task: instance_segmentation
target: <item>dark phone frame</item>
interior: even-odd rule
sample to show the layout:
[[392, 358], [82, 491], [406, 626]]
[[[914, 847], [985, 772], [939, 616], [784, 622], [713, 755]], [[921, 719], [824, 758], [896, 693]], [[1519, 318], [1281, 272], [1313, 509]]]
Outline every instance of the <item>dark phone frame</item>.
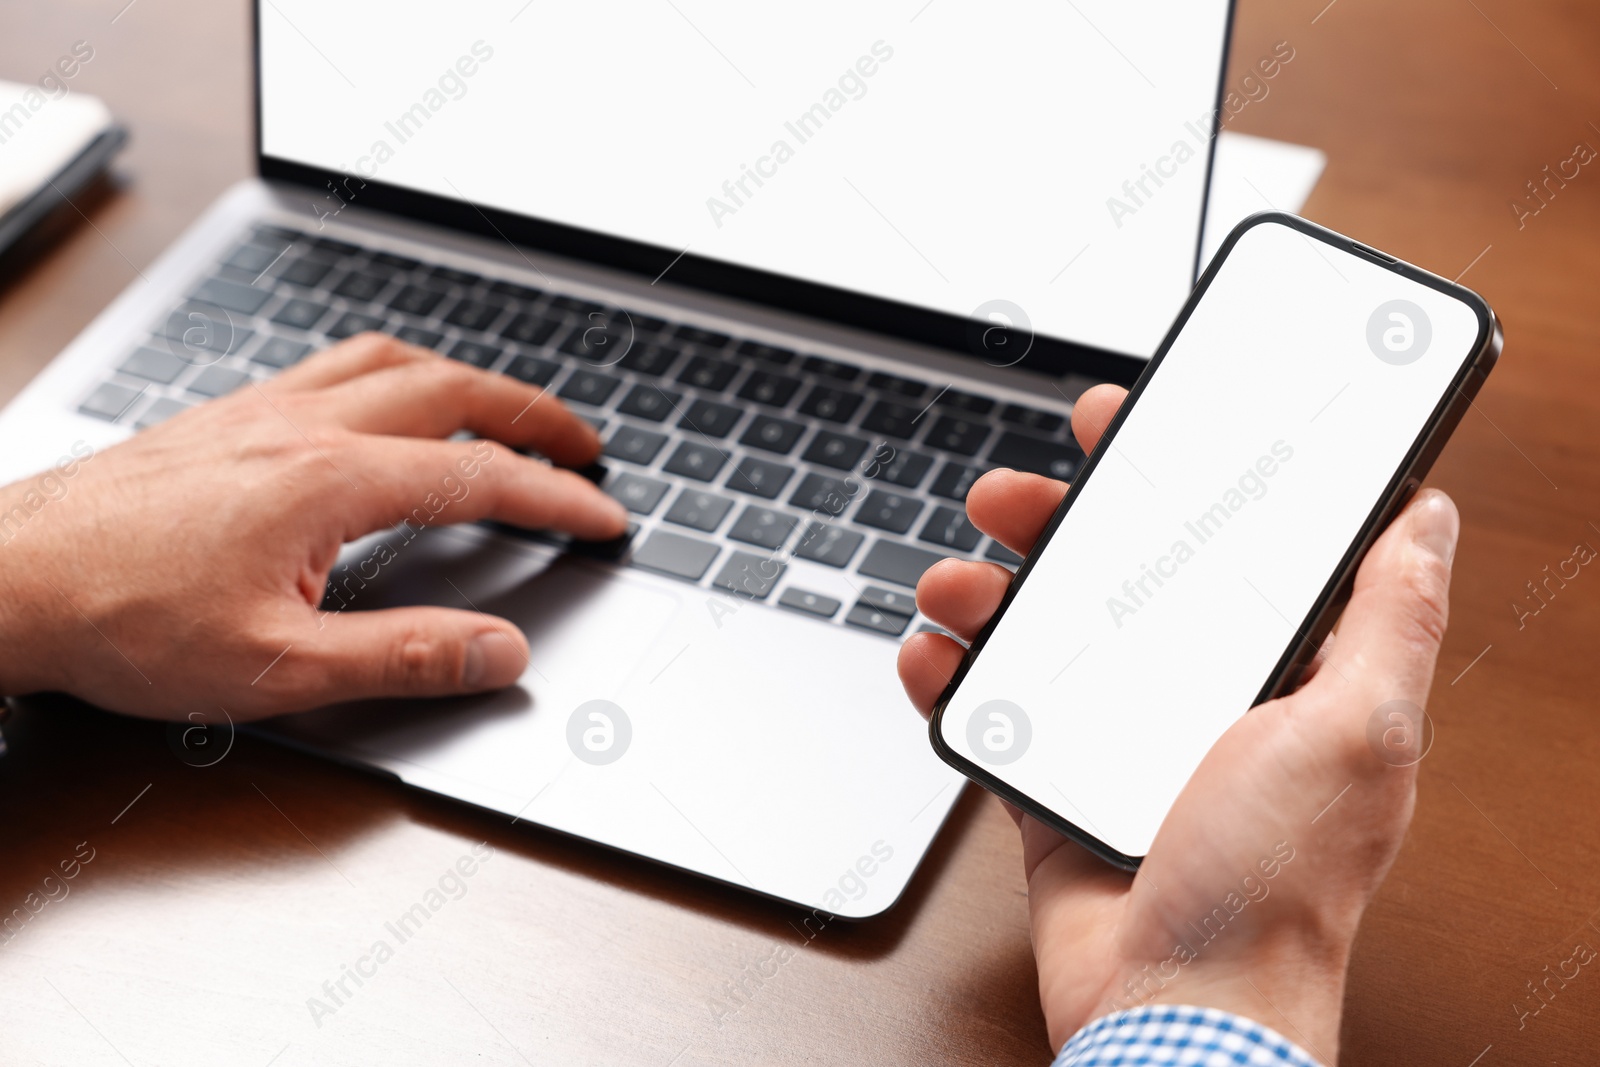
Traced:
[[1114, 866], [1133, 872], [1144, 859], [1121, 853], [954, 750], [945, 742], [941, 731], [944, 712], [975, 661], [1120, 429], [1239, 239], [1252, 228], [1266, 224], [1282, 225], [1345, 253], [1363, 258], [1462, 302], [1472, 310], [1480, 326], [1472, 350], [1437, 403], [1357, 533], [1251, 705], [1251, 709], [1288, 691], [1318, 650], [1350, 597], [1356, 570], [1372, 544], [1415, 493], [1497, 360], [1504, 340], [1500, 324], [1487, 303], [1473, 291], [1289, 213], [1266, 211], [1249, 216], [1232, 230], [1198, 282], [1144, 373], [1139, 377], [1034, 546], [1020, 566], [995, 613], [973, 641], [930, 716], [930, 740], [935, 751], [946, 763]]
[[[672, 284], [703, 291], [951, 352], [976, 360], [984, 356], [974, 337], [979, 320], [620, 237], [600, 232], [355, 176], [363, 185], [349, 201], [371, 209], [610, 268], [619, 269], [649, 280], [672, 271]], [[1147, 366], [1144, 358], [1058, 338], [1031, 335], [1031, 346], [1017, 367], [1055, 377], [1073, 373], [1125, 385], [1135, 382]], [[320, 198], [347, 188], [352, 174], [313, 167], [264, 153], [262, 119], [261, 0], [253, 0], [252, 15], [254, 152], [259, 178], [303, 187]], [[1214, 166], [1215, 148], [1225, 110], [1228, 69], [1238, 0], [1227, 0], [1221, 55], [1192, 269], [1198, 273]]]

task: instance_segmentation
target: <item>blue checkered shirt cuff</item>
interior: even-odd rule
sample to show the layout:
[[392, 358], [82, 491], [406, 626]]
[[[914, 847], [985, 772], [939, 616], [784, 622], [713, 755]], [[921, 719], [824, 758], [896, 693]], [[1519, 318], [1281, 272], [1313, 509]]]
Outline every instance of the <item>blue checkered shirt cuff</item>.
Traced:
[[1067, 1041], [1053, 1067], [1275, 1067], [1318, 1067], [1317, 1060], [1275, 1032], [1251, 1020], [1216, 1009], [1162, 1005], [1114, 1013], [1092, 1021]]

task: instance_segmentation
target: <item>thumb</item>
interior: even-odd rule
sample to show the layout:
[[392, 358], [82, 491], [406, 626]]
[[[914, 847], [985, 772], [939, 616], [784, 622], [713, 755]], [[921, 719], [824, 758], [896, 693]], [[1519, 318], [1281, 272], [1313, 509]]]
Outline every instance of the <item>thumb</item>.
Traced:
[[528, 646], [521, 630], [506, 620], [466, 610], [421, 606], [368, 611], [331, 613], [325, 616], [323, 630], [295, 650], [304, 650], [303, 667], [292, 675], [305, 686], [304, 707], [376, 697], [433, 697], [490, 691], [514, 684], [529, 664]]
[[1326, 667], [1311, 683], [1364, 719], [1389, 701], [1406, 701], [1420, 709], [1426, 703], [1448, 617], [1448, 589], [1459, 528], [1459, 514], [1450, 498], [1436, 489], [1423, 490], [1376, 541], [1361, 565]]

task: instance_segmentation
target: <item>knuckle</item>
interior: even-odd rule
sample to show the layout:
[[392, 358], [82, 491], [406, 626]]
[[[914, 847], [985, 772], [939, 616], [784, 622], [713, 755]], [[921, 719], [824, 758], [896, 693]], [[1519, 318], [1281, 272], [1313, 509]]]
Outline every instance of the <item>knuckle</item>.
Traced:
[[460, 677], [462, 666], [461, 650], [457, 644], [443, 641], [424, 633], [412, 631], [402, 635], [394, 644], [385, 667], [385, 688], [393, 692], [412, 692], [428, 690], [450, 684]]
[[1413, 638], [1435, 646], [1443, 640], [1448, 621], [1448, 593], [1450, 570], [1447, 564], [1432, 553], [1409, 552], [1401, 590], [1409, 603], [1406, 618]]

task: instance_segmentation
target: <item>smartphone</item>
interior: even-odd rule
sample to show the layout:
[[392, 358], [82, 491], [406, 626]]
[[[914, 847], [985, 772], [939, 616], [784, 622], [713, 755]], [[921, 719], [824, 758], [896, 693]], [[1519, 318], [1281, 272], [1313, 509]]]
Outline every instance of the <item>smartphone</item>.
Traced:
[[1355, 571], [1372, 542], [1414, 493], [1497, 359], [1503, 336], [1491, 308], [1470, 290], [1290, 214], [1271, 212], [1249, 217], [1231, 232], [1093, 452], [937, 704], [929, 731], [936, 753], [966, 775], [1121, 868], [1135, 870], [1180, 791], [1216, 739], [1248, 709], [1288, 690], [1317, 651], [1349, 596]]

